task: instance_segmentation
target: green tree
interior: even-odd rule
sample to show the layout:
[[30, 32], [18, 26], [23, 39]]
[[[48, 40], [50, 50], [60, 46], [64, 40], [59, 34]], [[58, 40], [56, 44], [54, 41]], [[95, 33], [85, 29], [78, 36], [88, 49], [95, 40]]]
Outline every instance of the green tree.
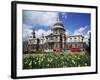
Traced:
[[90, 55], [91, 51], [91, 33], [89, 33], [89, 36], [87, 49], [88, 54]]

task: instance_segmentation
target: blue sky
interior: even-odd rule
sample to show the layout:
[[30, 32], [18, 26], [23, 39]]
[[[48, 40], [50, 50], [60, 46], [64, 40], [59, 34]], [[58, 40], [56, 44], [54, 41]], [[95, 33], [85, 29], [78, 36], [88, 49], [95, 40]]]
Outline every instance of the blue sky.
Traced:
[[83, 27], [88, 26], [87, 30], [91, 29], [90, 28], [90, 23], [91, 25], [90, 21], [91, 19], [89, 18], [91, 18], [90, 14], [80, 13], [67, 13], [64, 15], [63, 16], [67, 16], [67, 18], [63, 18], [62, 16], [63, 15], [60, 15], [61, 19], [61, 20], [63, 23], [65, 27], [65, 29], [67, 29], [71, 31], [72, 32], [74, 32], [74, 30], [79, 29], [81, 27]]
[[23, 10], [23, 15], [22, 13], [23, 19], [22, 17], [23, 21], [22, 19], [23, 25], [23, 37], [26, 38], [27, 38], [27, 36], [31, 33], [34, 28], [36, 32], [36, 36], [39, 37], [40, 37], [43, 32], [45, 35], [46, 35], [50, 33], [51, 32], [50, 30], [53, 26], [54, 22], [55, 24], [58, 16], [59, 16], [60, 20], [63, 24], [66, 31], [66, 33], [65, 31], [66, 35], [77, 35], [81, 34], [82, 35], [87, 37], [85, 38], [87, 38], [90, 31], [91, 19], [91, 14], [87, 13], [79, 13], [63, 12], [49, 12], [37, 11]]

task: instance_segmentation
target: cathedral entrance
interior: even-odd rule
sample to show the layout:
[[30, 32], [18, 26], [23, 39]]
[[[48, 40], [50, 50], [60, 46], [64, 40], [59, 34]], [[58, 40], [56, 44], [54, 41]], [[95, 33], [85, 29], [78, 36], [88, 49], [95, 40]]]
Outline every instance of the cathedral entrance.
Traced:
[[54, 44], [55, 43], [51, 42], [47, 44], [49, 44], [49, 49], [53, 50], [54, 48]]

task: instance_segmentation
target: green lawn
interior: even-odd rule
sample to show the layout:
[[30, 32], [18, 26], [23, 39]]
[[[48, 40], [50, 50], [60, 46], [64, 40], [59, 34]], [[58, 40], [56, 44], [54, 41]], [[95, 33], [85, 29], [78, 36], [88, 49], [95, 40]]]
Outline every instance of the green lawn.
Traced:
[[69, 52], [62, 52], [60, 53], [53, 52], [49, 53], [45, 53], [37, 54], [39, 53], [35, 54], [24, 54], [23, 59], [23, 69], [33, 69], [48, 68], [55, 68], [70, 67], [79, 67], [86, 66], [90, 66], [90, 56], [86, 54], [88, 53], [84, 52], [79, 52], [75, 53]]

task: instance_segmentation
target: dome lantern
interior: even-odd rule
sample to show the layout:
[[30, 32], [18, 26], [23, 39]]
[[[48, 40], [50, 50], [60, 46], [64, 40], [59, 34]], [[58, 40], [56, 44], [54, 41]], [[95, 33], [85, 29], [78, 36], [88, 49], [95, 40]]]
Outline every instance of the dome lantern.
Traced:
[[54, 34], [64, 34], [65, 31], [64, 26], [60, 20], [60, 18], [59, 13], [56, 20], [56, 22], [53, 26], [52, 30]]

